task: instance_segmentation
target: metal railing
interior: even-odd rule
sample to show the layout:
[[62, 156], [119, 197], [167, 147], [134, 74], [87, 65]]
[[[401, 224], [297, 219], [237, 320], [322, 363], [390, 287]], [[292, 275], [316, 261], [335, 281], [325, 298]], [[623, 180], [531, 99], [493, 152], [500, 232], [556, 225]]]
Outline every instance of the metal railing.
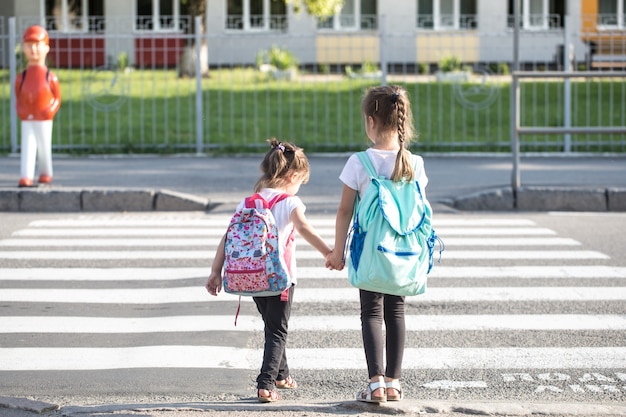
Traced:
[[570, 147], [568, 134], [626, 134], [626, 124], [623, 120], [621, 126], [572, 126], [569, 113], [571, 112], [570, 101], [565, 101], [564, 110], [565, 114], [564, 121], [564, 126], [522, 126], [520, 101], [521, 93], [520, 79], [567, 79], [578, 78], [588, 80], [594, 78], [609, 78], [626, 80], [626, 74], [614, 72], [534, 72], [514, 71], [511, 88], [512, 100], [511, 112], [512, 116], [512, 154], [513, 158], [512, 189], [515, 194], [521, 186], [520, 163], [520, 135], [536, 135], [540, 134], [553, 135], [561, 134], [565, 135], [564, 149]]
[[[482, 27], [471, 31], [415, 31], [415, 16], [380, 16], [373, 31], [315, 30], [310, 33], [295, 33], [269, 30], [250, 33], [227, 31], [200, 32], [200, 27], [224, 27], [223, 18], [195, 25], [196, 33], [160, 33], [133, 31], [133, 16], [108, 19], [97, 32], [69, 33], [50, 32], [54, 42], [49, 67], [59, 75], [64, 100], [54, 122], [53, 145], [55, 151], [101, 153], [150, 152], [205, 152], [229, 146], [240, 151], [256, 151], [271, 136], [293, 140], [310, 151], [354, 150], [366, 144], [359, 103], [367, 86], [383, 83], [404, 85], [410, 96], [419, 137], [416, 152], [511, 152], [511, 84], [516, 79], [508, 73], [513, 58], [510, 31], [491, 32]], [[626, 152], [626, 136], [623, 132], [579, 134], [567, 141], [567, 132], [547, 133], [539, 127], [564, 125], [564, 106], [573, 105], [572, 117], [575, 127], [626, 125], [626, 85], [621, 77], [626, 67], [610, 67], [616, 80], [571, 79], [571, 88], [546, 76], [547, 71], [564, 67], [557, 45], [575, 43], [577, 52], [572, 70], [588, 68], [583, 33], [553, 31], [521, 33], [521, 59], [525, 69], [537, 74], [531, 82], [523, 83], [521, 104], [527, 117], [522, 123], [533, 130], [525, 132], [517, 143], [522, 152]], [[9, 28], [0, 17], [0, 51], [3, 58], [1, 75], [7, 81], [0, 85], [0, 152], [17, 152], [19, 127], [14, 110], [13, 83], [23, 64], [14, 52], [20, 41], [18, 34], [41, 18], [22, 17]], [[292, 52], [299, 59], [298, 74], [293, 80], [278, 79], [256, 67], [256, 54], [275, 45]], [[444, 74], [441, 70], [444, 55], [455, 56], [461, 64], [459, 73]], [[185, 27], [192, 27], [189, 17], [179, 16]], [[411, 31], [399, 30], [405, 19]], [[597, 91], [596, 96], [583, 93]]]

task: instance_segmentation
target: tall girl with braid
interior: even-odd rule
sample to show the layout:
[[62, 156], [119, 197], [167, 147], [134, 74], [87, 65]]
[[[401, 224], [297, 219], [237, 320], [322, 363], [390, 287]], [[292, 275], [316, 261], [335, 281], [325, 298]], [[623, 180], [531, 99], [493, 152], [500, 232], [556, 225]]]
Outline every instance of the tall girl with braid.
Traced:
[[[273, 138], [268, 141], [271, 147], [260, 164], [262, 175], [255, 185], [255, 191], [268, 201], [285, 194], [289, 195], [276, 203], [271, 209], [277, 225], [279, 241], [294, 285], [290, 287], [287, 294], [252, 298], [263, 320], [265, 341], [262, 365], [256, 381], [258, 401], [266, 403], [276, 401], [282, 398], [276, 389], [297, 389], [297, 383], [291, 375], [287, 361], [286, 349], [288, 330], [288, 324], [297, 279], [294, 230], [326, 258], [332, 251], [311, 225], [305, 215], [306, 208], [301, 199], [296, 196], [302, 184], [307, 183], [310, 175], [310, 166], [303, 149], [289, 142], [280, 142]], [[210, 294], [216, 296], [222, 288], [222, 270], [225, 258], [225, 236], [223, 236], [218, 246], [205, 287]], [[243, 200], [235, 210], [241, 210], [244, 206]]]
[[[401, 86], [378, 86], [368, 90], [363, 98], [362, 107], [366, 133], [372, 144], [366, 151], [378, 175], [395, 181], [408, 180], [417, 180], [422, 190], [426, 187], [428, 180], [424, 170], [423, 158], [408, 151], [414, 135], [413, 117], [409, 100], [406, 92]], [[369, 384], [357, 394], [357, 400], [377, 403], [402, 400], [403, 396], [400, 383], [401, 371], [405, 342], [405, 297], [360, 290], [362, 335], [368, 371]], [[351, 224], [357, 193], [362, 197], [371, 180], [356, 154], [352, 155], [346, 163], [339, 177], [344, 185], [336, 217], [334, 250], [327, 259], [326, 266], [331, 269], [342, 269], [344, 265], [342, 259], [348, 231]], [[387, 336], [383, 339], [383, 321]], [[386, 365], [384, 361], [384, 350], [386, 354]]]

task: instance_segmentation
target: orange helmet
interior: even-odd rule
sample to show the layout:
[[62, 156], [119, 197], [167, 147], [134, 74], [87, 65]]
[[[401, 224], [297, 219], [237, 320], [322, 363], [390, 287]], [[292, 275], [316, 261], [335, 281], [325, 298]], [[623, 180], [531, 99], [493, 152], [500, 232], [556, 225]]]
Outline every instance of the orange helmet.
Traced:
[[29, 26], [25, 31], [23, 35], [23, 42], [44, 42], [47, 46], [49, 43], [49, 36], [47, 31], [42, 27], [38, 25]]

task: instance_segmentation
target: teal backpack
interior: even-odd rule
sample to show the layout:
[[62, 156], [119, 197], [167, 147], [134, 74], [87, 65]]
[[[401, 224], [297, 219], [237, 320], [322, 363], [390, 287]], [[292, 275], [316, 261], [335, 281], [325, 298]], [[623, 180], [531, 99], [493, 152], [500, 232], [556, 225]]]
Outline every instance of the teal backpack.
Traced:
[[439, 241], [440, 253], [444, 250], [443, 243], [438, 237], [432, 227], [432, 211], [429, 203], [424, 196], [417, 180], [396, 182], [378, 176], [366, 152], [359, 152], [357, 155], [371, 179], [371, 183], [361, 198], [357, 197], [351, 232], [349, 266], [349, 278], [351, 285], [360, 289], [387, 294], [402, 296], [418, 295], [426, 291], [427, 275], [433, 267], [433, 256], [435, 243]]

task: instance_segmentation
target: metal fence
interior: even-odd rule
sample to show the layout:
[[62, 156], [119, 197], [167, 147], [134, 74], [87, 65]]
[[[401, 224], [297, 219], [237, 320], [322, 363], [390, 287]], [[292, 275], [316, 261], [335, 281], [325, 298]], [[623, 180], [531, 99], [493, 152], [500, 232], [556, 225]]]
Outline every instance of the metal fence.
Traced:
[[[394, 19], [380, 19], [375, 31], [339, 33], [319, 30], [313, 34], [287, 34], [280, 30], [247, 34], [216, 32], [201, 33], [196, 23], [196, 33], [121, 33], [113, 29], [129, 23], [132, 19], [107, 22], [106, 30], [65, 36], [52, 32], [49, 65], [60, 79], [63, 96], [61, 109], [54, 120], [54, 151], [81, 153], [251, 151], [263, 146], [269, 136], [294, 141], [312, 152], [361, 149], [366, 142], [359, 105], [365, 88], [379, 83], [401, 83], [410, 93], [419, 139], [415, 149], [421, 152], [511, 152], [511, 30], [465, 34], [433, 31], [399, 33], [388, 23]], [[572, 78], [568, 90], [563, 80], [532, 78], [520, 83], [521, 124], [525, 126], [563, 126], [566, 103], [571, 104], [571, 127], [626, 126], [626, 64], [618, 59], [601, 61], [583, 41], [591, 35], [558, 29], [522, 34], [522, 68], [529, 71], [563, 70], [563, 45], [573, 43], [572, 70], [612, 71], [613, 78]], [[19, 128], [11, 101], [14, 78], [24, 66], [17, 50], [22, 30], [34, 21], [26, 19], [17, 20], [11, 29], [8, 21], [0, 19], [0, 46], [2, 86], [0, 92], [0, 152], [19, 151]], [[522, 152], [626, 152], [626, 136], [622, 133], [546, 134], [525, 134], [519, 144]], [[298, 60], [297, 73], [273, 71], [266, 60], [273, 45], [293, 53]], [[191, 28], [189, 17], [180, 17], [180, 28]], [[455, 72], [442, 72], [449, 65]]]

